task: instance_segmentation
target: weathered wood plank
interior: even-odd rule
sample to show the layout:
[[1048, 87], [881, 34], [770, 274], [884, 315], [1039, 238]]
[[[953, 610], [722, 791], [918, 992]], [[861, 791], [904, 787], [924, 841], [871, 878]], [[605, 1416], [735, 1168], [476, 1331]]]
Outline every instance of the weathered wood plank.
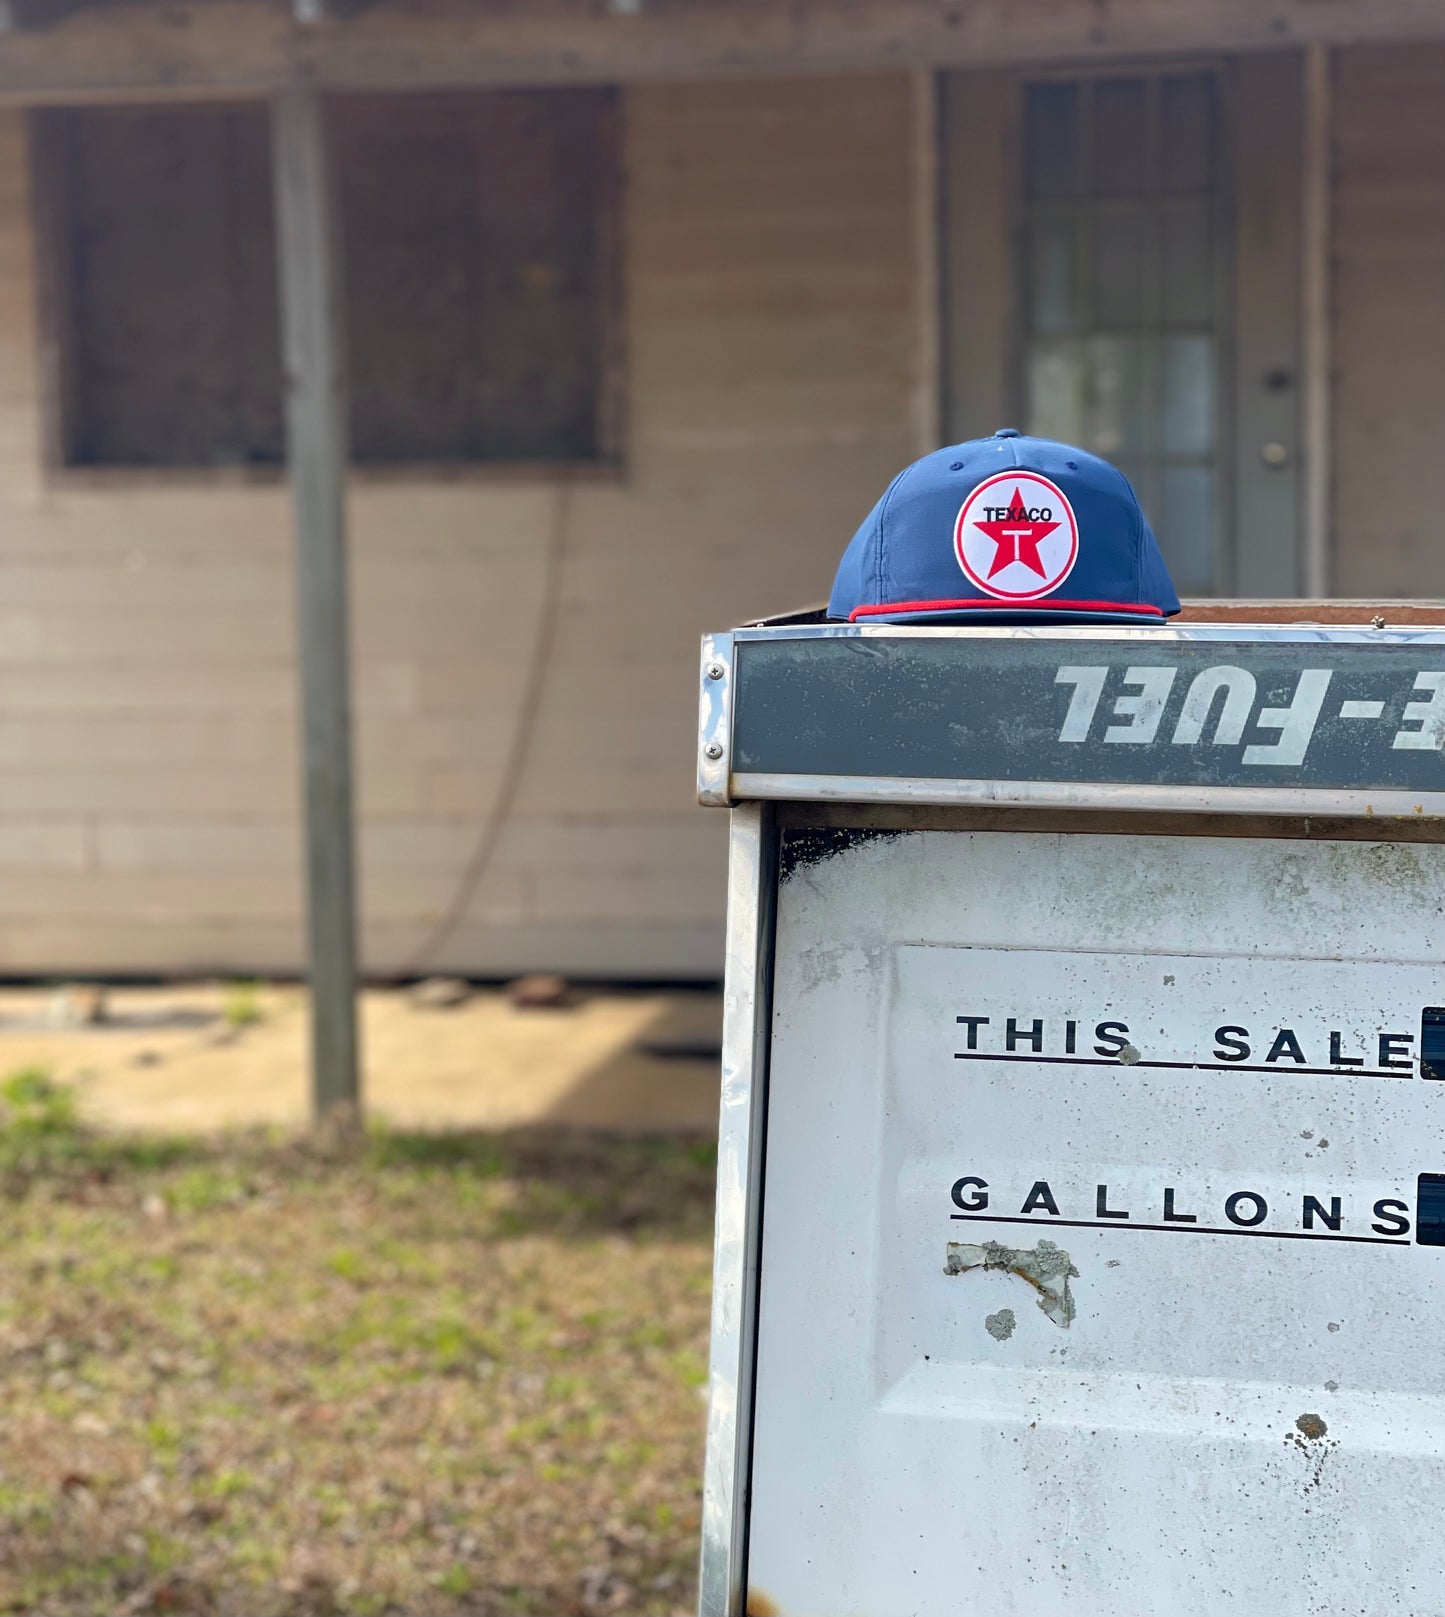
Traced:
[[294, 78], [298, 70], [328, 88], [371, 89], [451, 85], [635, 82], [711, 75], [727, 77], [1086, 60], [1195, 50], [1252, 52], [1320, 40], [1338, 44], [1445, 39], [1445, 9], [1435, 0], [1114, 0], [1068, 0], [1023, 4], [1013, 0], [864, 0], [848, 6], [817, 0], [783, 6], [771, 0], [714, 0], [620, 17], [588, 0], [555, 0], [518, 7], [410, 7], [401, 0], [372, 4], [355, 16], [299, 27], [285, 7], [252, 0], [212, 0], [186, 8], [162, 4], [83, 7], [55, 28], [11, 31], [0, 37], [0, 96], [26, 101], [149, 93], [268, 91]]

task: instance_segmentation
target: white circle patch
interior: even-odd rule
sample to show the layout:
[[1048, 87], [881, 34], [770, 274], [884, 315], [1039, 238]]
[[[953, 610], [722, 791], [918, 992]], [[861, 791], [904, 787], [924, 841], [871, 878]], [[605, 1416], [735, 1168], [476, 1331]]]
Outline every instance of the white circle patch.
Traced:
[[982, 593], [999, 600], [1017, 602], [1033, 600], [1053, 593], [1068, 578], [1078, 554], [1078, 527], [1068, 499], [1056, 484], [1035, 472], [1013, 471], [998, 473], [978, 485], [963, 504], [955, 524], [954, 549], [962, 572]]

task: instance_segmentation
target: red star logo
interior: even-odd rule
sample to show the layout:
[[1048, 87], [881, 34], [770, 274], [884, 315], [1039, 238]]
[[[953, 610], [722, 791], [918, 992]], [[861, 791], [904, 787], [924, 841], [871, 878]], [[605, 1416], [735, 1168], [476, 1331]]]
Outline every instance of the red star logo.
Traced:
[[975, 522], [975, 526], [996, 544], [997, 548], [987, 576], [990, 580], [1005, 567], [1017, 561], [1041, 578], [1048, 578], [1048, 571], [1040, 559], [1038, 547], [1041, 541], [1061, 525], [1056, 521], [1029, 521], [1027, 507], [1017, 484], [1008, 502], [1007, 515], [1003, 518]]

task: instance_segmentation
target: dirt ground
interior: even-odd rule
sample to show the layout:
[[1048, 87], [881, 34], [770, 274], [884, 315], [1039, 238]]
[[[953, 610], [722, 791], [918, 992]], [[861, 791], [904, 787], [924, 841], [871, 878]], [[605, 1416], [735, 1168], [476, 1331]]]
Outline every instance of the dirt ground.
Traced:
[[[501, 989], [478, 989], [462, 1005], [422, 1009], [405, 990], [371, 989], [361, 1003], [366, 1114], [398, 1128], [497, 1130], [536, 1124], [638, 1132], [699, 1132], [716, 1127], [720, 995], [706, 991], [632, 992], [576, 990], [557, 1008], [516, 1010]], [[83, 1022], [93, 991], [77, 988], [0, 989], [0, 1075], [35, 1065], [76, 1088], [82, 1118], [101, 1127], [157, 1133], [203, 1133], [249, 1125], [299, 1126], [307, 1119], [307, 1020], [304, 990], [293, 985], [212, 984], [114, 988], [105, 992], [103, 1020]]]

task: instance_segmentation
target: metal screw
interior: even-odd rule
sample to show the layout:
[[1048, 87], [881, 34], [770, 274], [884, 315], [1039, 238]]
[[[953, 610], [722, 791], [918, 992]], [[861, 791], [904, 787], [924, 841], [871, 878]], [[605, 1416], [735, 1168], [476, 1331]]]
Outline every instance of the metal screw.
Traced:
[[723, 678], [725, 673], [725, 668], [720, 662], [713, 662], [708, 665], [706, 672], [709, 679], [715, 680], [719, 680]]
[[711, 760], [716, 760], [722, 757], [723, 751], [722, 745], [716, 742], [710, 742], [704, 748], [704, 753], [707, 758]]

